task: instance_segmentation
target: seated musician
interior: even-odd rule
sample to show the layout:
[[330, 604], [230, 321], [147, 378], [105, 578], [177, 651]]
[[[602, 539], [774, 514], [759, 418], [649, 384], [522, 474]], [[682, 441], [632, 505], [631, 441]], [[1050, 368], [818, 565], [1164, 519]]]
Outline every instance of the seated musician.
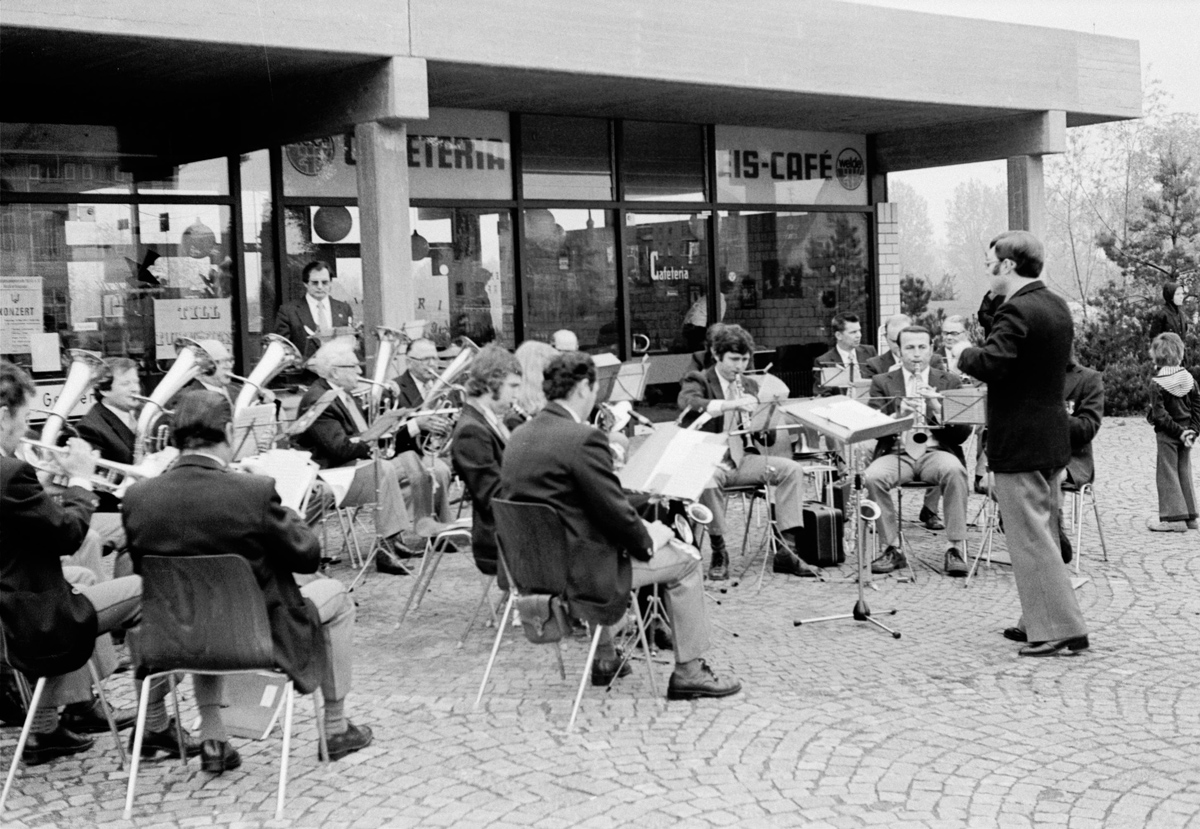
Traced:
[[[596, 401], [596, 369], [588, 355], [576, 352], [559, 355], [547, 367], [544, 389], [550, 403], [527, 424], [513, 433], [503, 455], [500, 496], [514, 501], [545, 504], [554, 508], [563, 524], [569, 549], [565, 551], [569, 602], [573, 612], [596, 624], [613, 625], [624, 616], [632, 588], [657, 583], [665, 587], [667, 610], [673, 632], [676, 664], [668, 689], [669, 700], [729, 696], [742, 688], [737, 679], [717, 677], [702, 658], [709, 646], [709, 628], [700, 561], [684, 547], [669, 544], [654, 550], [645, 526], [628, 501], [613, 470], [612, 454], [604, 434], [585, 422]], [[608, 662], [615, 676], [614, 651], [599, 654], [601, 664]]]
[[877, 441], [874, 458], [863, 476], [868, 496], [879, 505], [881, 515], [876, 522], [885, 550], [872, 564], [872, 573], [882, 574], [906, 567], [907, 559], [898, 548], [898, 517], [889, 492], [897, 486], [915, 480], [936, 484], [945, 495], [947, 522], [947, 548], [945, 554], [945, 573], [959, 578], [968, 574], [964, 554], [966, 534], [967, 476], [961, 445], [970, 435], [971, 427], [964, 425], [939, 426], [942, 421], [941, 391], [961, 388], [961, 382], [955, 375], [929, 366], [932, 339], [929, 330], [911, 325], [898, 334], [901, 369], [876, 375], [872, 380], [870, 405], [892, 415], [915, 415], [919, 424], [935, 427], [924, 432], [913, 430], [911, 440], [889, 436]]
[[[450, 469], [442, 458], [425, 458], [419, 438], [420, 434], [446, 436], [452, 428], [452, 421], [444, 415], [426, 415], [410, 419], [405, 427], [411, 440], [406, 451], [397, 451], [396, 458], [410, 480], [432, 476], [434, 484], [432, 490], [418, 488], [412, 495], [412, 513], [418, 522], [429, 515], [439, 522], [447, 523], [453, 520], [449, 507], [449, 492]], [[396, 379], [399, 387], [398, 405], [405, 408], [417, 409], [427, 400], [433, 384], [439, 375], [436, 345], [431, 340], [420, 338], [409, 343], [407, 351], [407, 370]]]
[[[33, 467], [14, 456], [27, 427], [30, 402], [37, 390], [26, 372], [11, 363], [0, 361], [0, 522], [3, 529], [4, 548], [0, 560], [0, 623], [4, 627], [9, 662], [30, 676], [49, 675], [22, 759], [29, 766], [88, 750], [95, 741], [78, 733], [107, 730], [104, 716], [93, 710], [90, 673], [85, 664], [96, 648], [97, 635], [134, 625], [140, 612], [141, 580], [136, 575], [104, 581], [73, 575], [74, 586], [68, 583], [61, 559], [76, 553], [88, 532], [89, 519], [97, 503], [91, 491], [94, 460], [90, 446], [79, 438], [71, 439], [57, 463], [70, 480], [56, 500], [44, 490]], [[151, 757], [157, 747], [179, 755], [164, 703], [166, 684], [151, 689], [147, 719], [152, 734], [147, 735]], [[126, 727], [133, 722], [132, 712], [116, 716], [118, 727]], [[69, 703], [60, 720], [58, 706]], [[102, 678], [112, 669], [100, 668]]]
[[850, 313], [841, 313], [832, 318], [831, 325], [833, 329], [835, 342], [833, 348], [819, 356], [814, 363], [818, 366], [845, 366], [852, 367], [852, 379], [860, 379], [862, 366], [877, 355], [873, 346], [861, 344], [862, 334], [862, 326], [858, 316]]
[[[311, 452], [314, 461], [323, 469], [359, 465], [348, 490], [340, 502], [342, 506], [355, 506], [377, 502], [379, 508], [376, 531], [390, 549], [381, 550], [376, 557], [376, 568], [381, 572], [404, 576], [410, 572], [401, 559], [418, 556], [426, 541], [416, 534], [401, 489], [401, 484], [408, 481], [413, 488], [430, 487], [429, 476], [410, 478], [406, 468], [394, 461], [380, 460], [371, 464], [373, 446], [356, 438], [367, 426], [366, 418], [352, 392], [357, 386], [361, 371], [352, 339], [342, 338], [325, 343], [315, 354], [313, 364], [319, 378], [303, 396], [297, 413], [302, 416], [327, 392], [334, 389], [336, 397], [316, 419], [310, 428], [295, 439], [297, 447]], [[413, 441], [402, 427], [396, 437], [398, 451], [410, 449]]]
[[512, 409], [505, 420], [505, 424], [511, 431], [529, 420], [546, 406], [546, 398], [542, 388], [545, 367], [559, 353], [549, 344], [528, 338], [514, 352], [520, 368], [521, 382], [512, 405]]
[[[799, 558], [794, 550], [799, 548], [803, 506], [803, 467], [789, 458], [763, 456], [760, 449], [762, 442], [773, 440], [777, 433], [770, 432], [759, 435], [730, 436], [729, 464], [718, 467], [711, 485], [700, 499], [715, 516], [708, 530], [713, 551], [709, 577], [715, 580], [727, 578], [728, 557], [724, 540], [725, 530], [724, 489], [728, 486], [759, 485], [769, 482], [775, 489], [775, 513], [777, 524], [785, 540], [773, 561], [774, 571], [815, 578], [819, 572]], [[749, 364], [754, 346], [753, 337], [739, 325], [731, 324], [714, 333], [712, 349], [715, 365], [703, 372], [690, 372], [682, 381], [678, 404], [685, 411], [684, 425], [707, 413], [712, 419], [700, 428], [717, 433], [737, 431], [759, 404], [755, 394], [759, 388], [754, 380], [743, 376]]]
[[[135, 566], [140, 569], [143, 556], [240, 554], [249, 561], [265, 597], [277, 666], [291, 677], [302, 694], [321, 687], [324, 697], [324, 720], [330, 759], [337, 760], [372, 743], [371, 728], [352, 725], [345, 716], [345, 698], [350, 689], [355, 608], [343, 585], [335, 579], [314, 576], [320, 561], [320, 541], [295, 512], [283, 507], [271, 478], [231, 470], [232, 409], [225, 399], [213, 392], [189, 392], [181, 399], [174, 417], [173, 440], [182, 453], [175, 465], [159, 477], [134, 484], [126, 494], [124, 504], [125, 525]], [[217, 773], [240, 766], [240, 756], [229, 744], [221, 714], [223, 677], [196, 675], [193, 680], [200, 717], [201, 767], [205, 772]]]
[[[233, 355], [224, 344], [214, 339], [206, 339], [198, 342], [212, 359], [214, 365], [210, 372], [202, 373], [182, 388], [176, 398], [186, 392], [206, 390], [215, 392], [226, 398], [232, 407], [242, 389], [242, 384], [233, 379], [232, 370], [234, 363]], [[265, 388], [259, 390], [255, 399], [267, 403], [274, 402], [276, 398], [273, 392]]]
[[577, 335], [572, 331], [568, 329], [560, 329], [555, 331], [551, 338], [550, 343], [555, 350], [560, 353], [579, 351], [579, 344]]
[[483, 349], [472, 363], [466, 378], [467, 401], [455, 427], [451, 448], [452, 464], [471, 497], [473, 511], [472, 536], [472, 550], [478, 570], [488, 575], [497, 575], [497, 557], [494, 520], [490, 503], [500, 488], [500, 471], [504, 449], [511, 435], [503, 420], [511, 406], [521, 382], [521, 371], [516, 357], [499, 346], [489, 345]]

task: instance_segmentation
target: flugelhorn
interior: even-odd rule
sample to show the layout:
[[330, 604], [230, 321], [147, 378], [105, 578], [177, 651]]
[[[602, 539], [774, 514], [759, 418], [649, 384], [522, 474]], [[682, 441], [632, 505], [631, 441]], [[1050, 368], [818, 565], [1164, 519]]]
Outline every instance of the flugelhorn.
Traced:
[[[200, 343], [190, 338], [180, 337], [175, 342], [177, 356], [173, 365], [147, 399], [139, 415], [134, 446], [134, 458], [135, 464], [141, 461], [146, 455], [155, 453], [165, 447], [163, 422], [168, 415], [165, 406], [178, 392], [202, 373], [215, 368], [215, 360]], [[169, 434], [169, 428], [164, 431]]]
[[52, 409], [47, 415], [40, 434], [40, 442], [53, 446], [57, 444], [57, 440], [79, 400], [91, 387], [105, 378], [109, 370], [100, 354], [82, 349], [68, 349], [63, 359], [64, 367], [68, 372], [63, 388]]
[[233, 417], [235, 421], [239, 412], [252, 404], [257, 395], [281, 372], [291, 367], [299, 367], [303, 365], [304, 359], [302, 354], [290, 340], [277, 334], [266, 334], [263, 339], [265, 349], [261, 358], [248, 377], [244, 378], [230, 375], [244, 383], [233, 406]]
[[[129, 465], [98, 458], [94, 460], [94, 470], [89, 479], [94, 489], [110, 493], [115, 492], [129, 479], [143, 479], [155, 476], [161, 470], [135, 465]], [[20, 442], [30, 450], [37, 461], [30, 464], [51, 475], [53, 483], [65, 485], [67, 481], [61, 469], [55, 462], [54, 457], [68, 454], [66, 449], [46, 442], [23, 437]]]

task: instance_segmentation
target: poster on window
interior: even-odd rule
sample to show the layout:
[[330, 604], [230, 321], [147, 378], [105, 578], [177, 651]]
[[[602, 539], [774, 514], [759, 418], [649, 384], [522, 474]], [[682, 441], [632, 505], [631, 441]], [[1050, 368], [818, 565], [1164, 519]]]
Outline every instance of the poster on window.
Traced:
[[156, 359], [165, 360], [176, 358], [175, 340], [181, 336], [197, 340], [216, 339], [233, 352], [231, 298], [216, 299], [212, 298], [186, 298], [182, 299], [155, 299], [154, 306], [156, 345]]
[[0, 277], [0, 289], [3, 300], [0, 304], [0, 353], [7, 354], [30, 353], [30, 335], [43, 331], [43, 280], [39, 277]]
[[717, 125], [715, 132], [715, 155], [719, 201], [748, 204], [865, 205], [868, 201], [866, 174], [866, 138], [860, 134], [823, 133]]

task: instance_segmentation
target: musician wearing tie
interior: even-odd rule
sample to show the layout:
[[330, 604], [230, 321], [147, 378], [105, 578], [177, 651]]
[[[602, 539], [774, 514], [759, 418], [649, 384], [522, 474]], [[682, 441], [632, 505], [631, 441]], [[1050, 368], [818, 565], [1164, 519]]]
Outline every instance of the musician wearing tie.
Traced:
[[321, 343], [333, 335], [336, 329], [347, 328], [354, 325], [353, 312], [349, 304], [330, 297], [330, 291], [333, 277], [327, 265], [319, 261], [311, 261], [303, 267], [301, 276], [305, 287], [306, 295], [303, 300], [282, 305], [277, 313], [276, 332], [292, 341], [306, 361], [314, 355]]
[[870, 392], [870, 405], [889, 414], [901, 416], [914, 415], [916, 428], [898, 439], [892, 435], [878, 441], [873, 459], [863, 476], [868, 497], [879, 505], [881, 515], [876, 524], [885, 550], [872, 564], [872, 573], [889, 573], [908, 566], [907, 558], [899, 548], [898, 517], [889, 492], [897, 486], [915, 480], [935, 484], [943, 492], [946, 504], [947, 545], [944, 562], [946, 575], [961, 577], [966, 575], [965, 549], [968, 488], [962, 444], [970, 435], [970, 425], [943, 425], [942, 391], [961, 388], [961, 382], [955, 375], [930, 367], [932, 336], [926, 328], [911, 325], [898, 333], [900, 368], [874, 376]]
[[851, 367], [851, 379], [858, 379], [862, 376], [862, 366], [877, 355], [873, 346], [861, 344], [862, 334], [862, 326], [858, 316], [850, 313], [844, 313], [834, 316], [831, 322], [834, 333], [835, 342], [834, 347], [817, 358], [816, 366], [844, 366]]
[[[108, 374], [93, 388], [98, 402], [75, 424], [79, 436], [97, 450], [103, 459], [125, 464], [133, 464], [137, 417], [136, 411], [141, 402], [137, 399], [141, 389], [137, 363], [131, 359], [119, 357], [106, 360]], [[97, 512], [118, 513], [120, 508], [118, 499], [110, 493], [99, 493], [100, 505]]]
[[[713, 366], [702, 372], [692, 371], [683, 378], [677, 403], [684, 412], [685, 426], [703, 415], [710, 417], [701, 429], [729, 435], [730, 454], [727, 463], [719, 467], [701, 499], [714, 515], [709, 531], [713, 551], [709, 577], [715, 580], [727, 578], [728, 559], [724, 539], [726, 524], [724, 510], [724, 489], [728, 486], [759, 485], [769, 482], [775, 489], [775, 512], [777, 524], [783, 536], [799, 549], [799, 531], [802, 524], [803, 498], [802, 492], [803, 468], [789, 458], [761, 455], [761, 445], [774, 439], [777, 433], [735, 434], [749, 426], [750, 416], [759, 406], [756, 381], [744, 376], [754, 349], [753, 337], [739, 325], [731, 324], [714, 333], [712, 341]], [[784, 542], [773, 561], [774, 571], [815, 578], [819, 572], [801, 560], [794, 550]]]
[[[409, 437], [409, 450], [397, 453], [396, 459], [410, 478], [433, 476], [434, 486], [430, 498], [425, 491], [413, 493], [412, 513], [419, 522], [422, 517], [431, 516], [444, 523], [452, 520], [448, 499], [450, 469], [441, 458], [425, 458], [421, 448], [421, 435], [444, 436], [452, 429], [452, 421], [446, 415], [423, 415], [411, 418], [405, 426]], [[429, 339], [419, 338], [409, 343], [407, 351], [407, 370], [396, 379], [399, 387], [398, 405], [404, 408], [417, 409], [425, 403], [439, 374], [438, 356], [435, 343]]]

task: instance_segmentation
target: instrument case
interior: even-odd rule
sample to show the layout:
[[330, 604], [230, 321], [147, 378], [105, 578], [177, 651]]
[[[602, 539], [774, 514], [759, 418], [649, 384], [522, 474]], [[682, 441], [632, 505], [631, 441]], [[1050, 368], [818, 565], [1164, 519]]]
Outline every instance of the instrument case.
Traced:
[[800, 548], [797, 552], [801, 559], [813, 567], [830, 567], [842, 564], [845, 559], [844, 549], [843, 522], [841, 511], [816, 501], [805, 501], [803, 507], [803, 526], [796, 529], [801, 541]]

